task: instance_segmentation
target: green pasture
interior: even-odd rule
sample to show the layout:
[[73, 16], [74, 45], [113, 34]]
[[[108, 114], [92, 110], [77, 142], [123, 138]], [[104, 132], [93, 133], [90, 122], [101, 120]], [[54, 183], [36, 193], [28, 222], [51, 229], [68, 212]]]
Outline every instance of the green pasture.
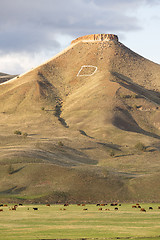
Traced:
[[[146, 209], [146, 212], [141, 212], [139, 208], [133, 209], [131, 204], [122, 204], [122, 206], [118, 206], [118, 211], [114, 210], [115, 207], [108, 205], [102, 207], [102, 211], [98, 210], [100, 207], [93, 205], [87, 205], [83, 206], [71, 205], [65, 207], [62, 205], [53, 205], [49, 206], [41, 205], [28, 205], [18, 206], [17, 210], [8, 210], [12, 205], [0, 208], [4, 210], [0, 212], [0, 240], [17, 240], [21, 239], [26, 240], [33, 239], [80, 239], [84, 238], [91, 239], [127, 239], [148, 240], [152, 239], [156, 240], [160, 240], [160, 209], [157, 208], [160, 204], [142, 204], [141, 206]], [[32, 207], [38, 207], [38, 211], [34, 211]], [[149, 206], [153, 206], [153, 210], [149, 210]], [[84, 208], [89, 210], [83, 210]], [[105, 210], [106, 208], [111, 210]]]

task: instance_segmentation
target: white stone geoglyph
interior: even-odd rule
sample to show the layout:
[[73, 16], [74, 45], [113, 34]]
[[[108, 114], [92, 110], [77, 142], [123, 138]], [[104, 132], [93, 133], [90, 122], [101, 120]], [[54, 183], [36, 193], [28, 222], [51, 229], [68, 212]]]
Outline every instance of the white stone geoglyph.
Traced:
[[[88, 65], [83, 65], [80, 69], [77, 75], [77, 77], [80, 76], [91, 76], [95, 74], [98, 68], [96, 66]], [[93, 68], [94, 69], [92, 73], [90, 74], [81, 74], [81, 71], [85, 68]]]

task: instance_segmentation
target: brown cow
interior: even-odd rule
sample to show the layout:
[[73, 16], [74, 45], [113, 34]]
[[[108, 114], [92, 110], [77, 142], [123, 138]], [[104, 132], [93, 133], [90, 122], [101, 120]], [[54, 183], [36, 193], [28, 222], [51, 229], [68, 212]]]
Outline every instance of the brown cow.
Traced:
[[1, 213], [3, 210], [4, 209], [0, 209]]
[[136, 205], [132, 205], [132, 208], [137, 208], [137, 206]]
[[15, 210], [16, 212], [16, 207], [15, 206], [11, 208], [13, 209], [11, 210]]
[[100, 211], [102, 211], [102, 208], [97, 209]]
[[147, 211], [143, 208], [142, 208], [139, 210], [145, 212]]
[[158, 209], [160, 209], [160, 206], [158, 206]]
[[86, 211], [89, 209], [86, 208], [82, 210]]

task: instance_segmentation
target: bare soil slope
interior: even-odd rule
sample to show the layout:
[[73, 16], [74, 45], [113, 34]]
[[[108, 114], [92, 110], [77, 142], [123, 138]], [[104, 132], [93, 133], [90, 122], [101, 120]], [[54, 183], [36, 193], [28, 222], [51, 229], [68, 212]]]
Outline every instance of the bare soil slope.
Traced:
[[[158, 181], [160, 166], [160, 112], [159, 108], [160, 100], [160, 66], [138, 55], [119, 42], [111, 41], [81, 41], [72, 45], [62, 53], [36, 68], [5, 83], [0, 85], [0, 147], [1, 151], [0, 162], [4, 169], [1, 178], [1, 185], [0, 194], [9, 198], [20, 196], [24, 198], [39, 198], [41, 202], [48, 198], [52, 201], [75, 201], [79, 199], [83, 201], [118, 200], [132, 200], [157, 201], [160, 196], [156, 193], [160, 186]], [[21, 135], [13, 134], [20, 130]], [[145, 147], [145, 152], [138, 146]], [[152, 196], [147, 192], [152, 190]], [[146, 184], [149, 178], [150, 185]]]

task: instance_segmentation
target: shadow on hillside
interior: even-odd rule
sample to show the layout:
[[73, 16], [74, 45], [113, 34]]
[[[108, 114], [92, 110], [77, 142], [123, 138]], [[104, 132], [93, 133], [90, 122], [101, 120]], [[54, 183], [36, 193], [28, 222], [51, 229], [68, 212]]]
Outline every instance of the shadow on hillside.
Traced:
[[54, 114], [58, 119], [59, 121], [62, 125], [63, 126], [66, 128], [70, 128], [69, 127], [66, 122], [65, 119], [60, 116], [62, 112], [61, 110], [62, 106], [60, 102], [59, 104], [56, 105], [55, 110], [55, 114]]
[[117, 82], [122, 86], [139, 95], [140, 95], [153, 102], [156, 104], [160, 105], [160, 93], [156, 91], [150, 90], [147, 89], [141, 86], [136, 83], [133, 82], [132, 79], [129, 78], [123, 75], [116, 72], [111, 72], [112, 75], [116, 77], [116, 82]]
[[66, 146], [64, 146], [63, 148], [62, 146], [61, 153], [65, 158], [70, 159], [70, 164], [75, 166], [80, 163], [81, 164], [88, 164], [95, 165], [99, 162], [95, 160], [90, 158], [84, 153], [76, 149]]
[[26, 188], [26, 187], [17, 188], [17, 186], [15, 186], [13, 187], [8, 189], [0, 192], [0, 195], [7, 194], [18, 194], [27, 189]]
[[24, 168], [24, 166], [22, 167], [12, 171], [10, 174], [14, 174], [18, 172]]
[[81, 130], [79, 130], [80, 134], [89, 138], [94, 139], [94, 138], [88, 135], [88, 133], [87, 135], [85, 131]]
[[156, 134], [142, 129], [137, 123], [129, 112], [125, 109], [119, 108], [121, 107], [116, 107], [114, 110], [114, 116], [112, 120], [112, 124], [120, 129], [125, 131], [129, 131], [138, 133], [151, 137], [158, 139], [160, 139], [160, 136]]
[[[133, 118], [131, 114], [125, 109], [119, 108], [121, 107], [116, 107], [114, 110], [115, 112], [112, 124], [122, 130], [140, 133], [141, 134], [158, 139], [160, 139], [160, 136], [154, 133], [147, 131], [143, 130], [137, 123]], [[146, 89], [143, 87], [134, 82], [129, 78], [123, 75], [116, 72], [111, 72], [113, 76], [117, 77], [116, 78], [116, 82], [117, 82], [122, 86], [139, 95], [142, 96], [152, 102], [156, 104], [156, 105], [160, 105], [160, 93], [155, 91]]]
[[42, 159], [48, 162], [59, 165], [68, 166], [75, 166], [83, 164], [94, 165], [96, 165], [98, 162], [96, 160], [92, 159], [86, 154], [81, 151], [79, 151], [83, 149], [77, 150], [77, 149], [66, 146], [64, 144], [61, 146], [53, 144], [49, 144], [39, 143], [36, 147], [39, 149], [36, 149], [32, 155], [34, 154], [34, 158], [35, 157], [39, 159]]
[[41, 80], [38, 81], [38, 83], [40, 87], [41, 96], [42, 96], [48, 100], [50, 100], [48, 101], [54, 100], [56, 99], [58, 103], [57, 104], [55, 107], [55, 110], [46, 110], [49, 111], [55, 111], [55, 114], [54, 114], [58, 119], [61, 124], [66, 128], [70, 128], [69, 127], [66, 122], [65, 119], [60, 116], [62, 112], [61, 110], [62, 106], [61, 102], [58, 96], [57, 90], [47, 79], [43, 74], [42, 72], [38, 72], [38, 76], [39, 76]]
[[104, 147], [113, 149], [119, 151], [121, 151], [120, 147], [121, 146], [116, 144], [110, 143], [109, 143], [95, 142], [98, 144], [104, 146]]

